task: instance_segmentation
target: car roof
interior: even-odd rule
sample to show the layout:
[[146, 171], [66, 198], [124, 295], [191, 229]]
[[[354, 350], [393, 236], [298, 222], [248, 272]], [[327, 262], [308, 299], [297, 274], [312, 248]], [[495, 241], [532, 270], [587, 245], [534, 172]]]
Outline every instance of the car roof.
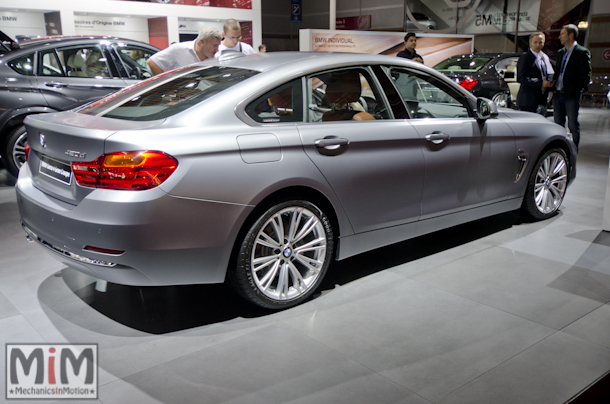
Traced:
[[12, 56], [34, 51], [38, 49], [51, 48], [62, 45], [79, 44], [87, 44], [96, 43], [102, 41], [119, 41], [131, 44], [138, 44], [159, 50], [154, 46], [140, 41], [111, 36], [93, 35], [76, 35], [74, 36], [53, 36], [31, 39], [18, 42], [18, 49], [13, 50], [10, 52], [2, 52], [0, 49], [0, 57], [8, 56]]
[[200, 63], [256, 70], [262, 72], [273, 70], [277, 72], [285, 70], [292, 70], [301, 75], [319, 71], [322, 69], [330, 69], [357, 64], [370, 65], [391, 65], [414, 66], [421, 68], [428, 69], [436, 75], [436, 71], [421, 64], [404, 58], [383, 55], [356, 53], [330, 52], [319, 52], [312, 51], [308, 52], [269, 52], [261, 54], [254, 54], [245, 56], [233, 57], [225, 60], [223, 55], [220, 59], [211, 61], [207, 60]]
[[140, 41], [111, 36], [93, 35], [76, 35], [72, 36], [51, 36], [38, 38], [34, 38], [18, 42], [21, 48], [28, 47], [41, 44], [61, 43], [82, 42], [88, 40], [98, 41], [101, 40], [117, 40], [133, 42], [140, 42]]

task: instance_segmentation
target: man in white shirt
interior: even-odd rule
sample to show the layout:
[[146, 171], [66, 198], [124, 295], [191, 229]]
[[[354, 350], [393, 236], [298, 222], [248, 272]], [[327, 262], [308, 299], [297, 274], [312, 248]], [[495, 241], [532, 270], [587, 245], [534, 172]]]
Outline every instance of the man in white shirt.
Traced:
[[242, 37], [241, 29], [240, 25], [238, 21], [234, 19], [229, 19], [225, 21], [223, 28], [223, 33], [224, 39], [218, 48], [218, 52], [216, 53], [215, 57], [219, 57], [223, 50], [233, 50], [241, 52], [247, 55], [255, 53], [254, 49], [249, 45], [240, 41]]
[[215, 27], [207, 27], [202, 30], [194, 41], [183, 42], [174, 44], [164, 50], [153, 55], [148, 59], [147, 63], [153, 75], [185, 66], [202, 61], [208, 58], [213, 58], [218, 49], [222, 39], [222, 35]]

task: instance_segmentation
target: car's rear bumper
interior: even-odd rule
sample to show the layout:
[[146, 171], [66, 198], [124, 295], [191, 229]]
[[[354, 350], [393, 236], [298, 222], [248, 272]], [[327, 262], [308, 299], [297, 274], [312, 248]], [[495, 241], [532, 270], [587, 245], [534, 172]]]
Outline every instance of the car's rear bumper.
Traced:
[[[49, 196], [34, 186], [26, 164], [22, 169], [16, 186], [17, 198], [23, 226], [28, 229], [28, 237], [46, 247], [48, 251], [67, 266], [101, 279], [116, 283], [130, 285], [166, 285], [223, 282], [234, 241], [241, 222], [253, 208], [248, 206], [174, 197], [158, 189], [143, 191], [119, 191], [95, 190], [76, 206], [69, 205]], [[124, 252], [108, 254], [85, 250], [85, 245]]]

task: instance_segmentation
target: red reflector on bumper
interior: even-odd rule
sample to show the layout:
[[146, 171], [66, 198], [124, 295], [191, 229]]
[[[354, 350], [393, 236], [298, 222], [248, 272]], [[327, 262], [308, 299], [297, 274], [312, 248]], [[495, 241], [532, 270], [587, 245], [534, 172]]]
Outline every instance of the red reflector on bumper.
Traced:
[[116, 255], [120, 255], [124, 253], [126, 251], [122, 250], [119, 250], [109, 249], [91, 246], [86, 246], [85, 245], [84, 250], [89, 251], [106, 254]]

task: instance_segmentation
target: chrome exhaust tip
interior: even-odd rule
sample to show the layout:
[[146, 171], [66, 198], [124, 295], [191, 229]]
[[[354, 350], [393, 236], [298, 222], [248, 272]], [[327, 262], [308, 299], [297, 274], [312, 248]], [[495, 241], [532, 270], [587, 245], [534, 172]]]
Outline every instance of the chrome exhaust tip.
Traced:
[[29, 236], [31, 235], [26, 235], [26, 240], [28, 243], [32, 243], [35, 241]]

